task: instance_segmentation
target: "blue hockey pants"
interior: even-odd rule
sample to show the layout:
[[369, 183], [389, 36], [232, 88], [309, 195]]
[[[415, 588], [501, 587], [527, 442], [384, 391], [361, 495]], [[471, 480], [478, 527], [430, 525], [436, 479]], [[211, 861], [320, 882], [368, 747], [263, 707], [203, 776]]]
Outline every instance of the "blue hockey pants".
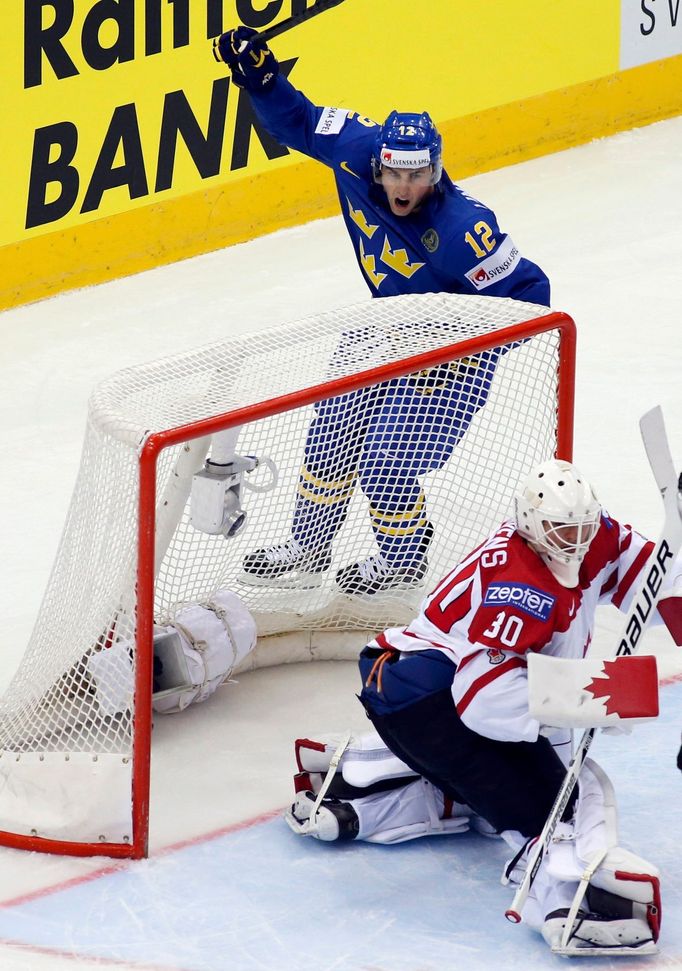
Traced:
[[369, 514], [379, 550], [390, 565], [398, 566], [404, 560], [412, 560], [422, 544], [427, 524], [426, 503], [419, 477], [443, 467], [468, 429], [474, 416], [486, 403], [500, 352], [497, 348], [456, 363], [444, 365], [319, 402], [308, 431], [292, 529], [293, 536], [305, 547], [313, 549], [331, 541], [344, 521], [357, 482], [369, 502]]

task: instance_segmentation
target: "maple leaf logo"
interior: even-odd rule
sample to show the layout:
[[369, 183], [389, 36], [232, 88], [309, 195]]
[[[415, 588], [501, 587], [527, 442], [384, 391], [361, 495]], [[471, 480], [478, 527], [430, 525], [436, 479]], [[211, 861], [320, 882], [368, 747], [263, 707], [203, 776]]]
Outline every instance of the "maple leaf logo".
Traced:
[[658, 713], [658, 681], [656, 663], [654, 656], [633, 657], [624, 656], [611, 661], [604, 661], [602, 669], [605, 677], [593, 678], [590, 684], [585, 686], [585, 690], [591, 693], [595, 699], [604, 701], [607, 715], [615, 714], [622, 718], [641, 718], [656, 717]]

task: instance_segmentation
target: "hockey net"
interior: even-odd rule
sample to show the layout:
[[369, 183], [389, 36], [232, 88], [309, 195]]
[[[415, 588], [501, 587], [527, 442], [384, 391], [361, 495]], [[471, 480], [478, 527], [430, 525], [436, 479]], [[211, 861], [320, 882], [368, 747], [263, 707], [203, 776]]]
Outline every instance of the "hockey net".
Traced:
[[[381, 299], [204, 347], [117, 373], [91, 397], [81, 465], [58, 553], [29, 646], [0, 706], [0, 842], [8, 845], [85, 855], [140, 856], [146, 853], [148, 814], [152, 625], [170, 623], [180, 606], [208, 601], [218, 590], [234, 590], [257, 619], [260, 643], [248, 665], [272, 663], [277, 637], [293, 631], [307, 644], [322, 633], [371, 632], [410, 620], [426, 590], [511, 512], [513, 492], [531, 465], [554, 454], [571, 457], [575, 327], [569, 317], [509, 299], [435, 294]], [[355, 475], [371, 413], [419, 424], [422, 434], [466, 417], [451, 457], [419, 476], [426, 513], [435, 533], [428, 549], [429, 572], [420, 587], [366, 597], [340, 594], [335, 571], [377, 553], [372, 511]], [[243, 558], [249, 552], [289, 538], [307, 436], [317, 401], [344, 403], [333, 435], [316, 444], [318, 459], [347, 431], [346, 464], [325, 466], [329, 480], [342, 468], [341, 484], [320, 492], [319, 471], [302, 484], [314, 498], [343, 498], [345, 517], [333, 540], [331, 567], [314, 588], [243, 583]], [[247, 524], [232, 538], [200, 532], [190, 522], [189, 490], [192, 474], [201, 469], [213, 436], [232, 427], [237, 454], [261, 459], [241, 497]], [[377, 408], [388, 388], [409, 387], [434, 405], [416, 413]], [[439, 390], [454, 375], [463, 376], [455, 405], [438, 408]], [[116, 644], [120, 661], [99, 670], [95, 662]], [[392, 511], [391, 494], [400, 476], [384, 481], [384, 507]], [[465, 379], [476, 370], [490, 374], [482, 397], [480, 381]]]

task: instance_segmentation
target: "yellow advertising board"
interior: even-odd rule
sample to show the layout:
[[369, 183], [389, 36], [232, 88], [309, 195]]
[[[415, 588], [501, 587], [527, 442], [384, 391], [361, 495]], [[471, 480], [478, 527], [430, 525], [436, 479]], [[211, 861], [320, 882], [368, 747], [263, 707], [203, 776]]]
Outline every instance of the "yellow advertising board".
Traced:
[[[337, 210], [332, 182], [322, 167], [284, 149], [258, 126], [247, 95], [232, 84], [227, 70], [212, 57], [210, 38], [238, 22], [261, 29], [315, 5], [311, 0], [67, 0], [24, 0], [5, 6], [0, 52], [5, 107], [2, 138], [4, 167], [0, 213], [0, 309], [68, 288], [98, 281], [202, 252]], [[345, 107], [380, 120], [391, 110], [429, 110], [444, 134], [446, 166], [454, 179], [682, 111], [682, 69], [674, 4], [657, 37], [637, 29], [652, 26], [642, 6], [639, 26], [627, 0], [518, 0], [513, 4], [456, 0], [347, 0], [272, 40], [272, 47], [290, 79], [317, 104]]]

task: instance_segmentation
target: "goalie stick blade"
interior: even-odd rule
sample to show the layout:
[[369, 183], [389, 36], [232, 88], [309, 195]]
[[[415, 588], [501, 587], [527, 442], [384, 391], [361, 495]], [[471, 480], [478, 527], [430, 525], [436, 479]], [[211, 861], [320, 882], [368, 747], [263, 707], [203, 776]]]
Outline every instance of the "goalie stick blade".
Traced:
[[641, 435], [650, 465], [659, 490], [663, 492], [675, 477], [674, 467], [668, 441], [661, 406], [656, 406], [641, 417], [639, 422]]
[[682, 474], [678, 477], [671, 454], [661, 407], [657, 406], [641, 417], [639, 424], [644, 447], [658, 488], [662, 496], [667, 515], [671, 516], [671, 523], [675, 522], [674, 511], [677, 512], [678, 529], [682, 534]]

